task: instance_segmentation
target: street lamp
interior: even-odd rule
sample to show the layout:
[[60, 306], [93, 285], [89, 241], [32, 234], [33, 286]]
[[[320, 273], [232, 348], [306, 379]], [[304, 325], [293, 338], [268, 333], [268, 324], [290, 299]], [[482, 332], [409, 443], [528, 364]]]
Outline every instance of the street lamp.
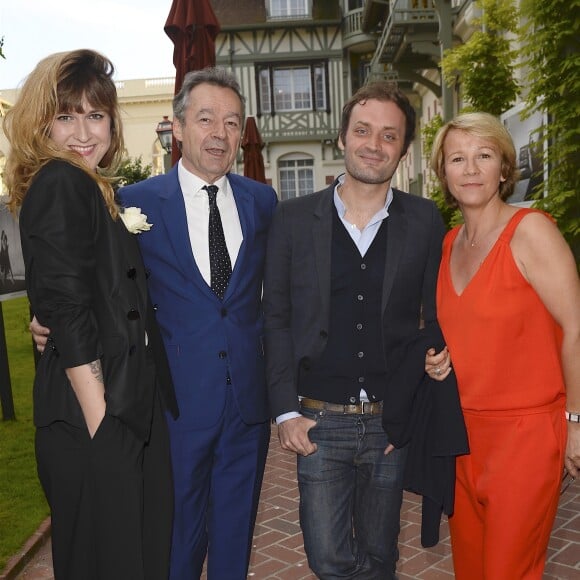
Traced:
[[168, 116], [164, 114], [163, 120], [158, 123], [156, 128], [156, 132], [159, 140], [162, 146], [166, 153], [171, 154], [172, 150], [172, 121], [170, 121]]
[[168, 116], [164, 115], [162, 120], [157, 124], [156, 131], [159, 141], [165, 152], [163, 157], [164, 165], [164, 173], [167, 173], [171, 168], [172, 138], [173, 140], [172, 127], [172, 121], [170, 121]]

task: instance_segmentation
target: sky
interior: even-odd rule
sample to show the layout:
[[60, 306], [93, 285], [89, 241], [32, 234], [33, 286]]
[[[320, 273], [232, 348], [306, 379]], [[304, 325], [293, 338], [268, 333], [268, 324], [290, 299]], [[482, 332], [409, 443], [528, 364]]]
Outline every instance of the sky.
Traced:
[[3, 50], [6, 60], [0, 58], [0, 89], [16, 89], [42, 58], [56, 52], [84, 48], [94, 49], [102, 53], [112, 61], [116, 69], [115, 80], [124, 80], [172, 76], [176, 73], [172, 62], [173, 44], [163, 30], [173, 0], [0, 0], [0, 38], [5, 37]]

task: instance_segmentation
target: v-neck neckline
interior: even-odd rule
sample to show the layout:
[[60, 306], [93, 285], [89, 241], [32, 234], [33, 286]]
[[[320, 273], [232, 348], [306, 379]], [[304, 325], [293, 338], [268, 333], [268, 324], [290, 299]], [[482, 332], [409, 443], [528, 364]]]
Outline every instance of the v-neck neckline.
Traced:
[[460, 293], [457, 291], [457, 287], [453, 279], [451, 264], [451, 260], [453, 252], [453, 246], [461, 231], [461, 227], [458, 229], [456, 234], [451, 241], [451, 246], [449, 254], [448, 267], [448, 271], [447, 273], [452, 290], [457, 298], [461, 298], [472, 284], [472, 282], [476, 279], [490, 257], [495, 251], [506, 230], [509, 226], [514, 218], [521, 212], [519, 211], [514, 212], [507, 222], [490, 248], [488, 252], [480, 263], [479, 266], [467, 282]]

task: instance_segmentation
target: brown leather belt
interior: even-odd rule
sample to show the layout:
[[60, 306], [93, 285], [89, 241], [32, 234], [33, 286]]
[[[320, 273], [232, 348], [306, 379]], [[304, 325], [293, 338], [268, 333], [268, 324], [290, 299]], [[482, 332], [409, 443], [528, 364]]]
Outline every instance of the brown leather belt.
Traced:
[[310, 399], [311, 398], [302, 398], [300, 402], [301, 407], [314, 410], [324, 410], [346, 414], [363, 414], [374, 415], [381, 414], [383, 409], [383, 402], [363, 402], [356, 404], [345, 405]]

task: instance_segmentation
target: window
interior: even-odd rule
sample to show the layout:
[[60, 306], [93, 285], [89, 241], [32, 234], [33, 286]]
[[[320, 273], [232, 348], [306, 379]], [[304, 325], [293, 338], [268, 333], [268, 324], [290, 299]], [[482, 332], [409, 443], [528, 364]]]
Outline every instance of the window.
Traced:
[[260, 113], [320, 110], [327, 110], [327, 82], [326, 67], [324, 63], [318, 63], [305, 66], [266, 66], [260, 69], [258, 75], [258, 93], [260, 97]]
[[293, 198], [308, 194], [314, 192], [314, 163], [312, 159], [308, 158], [304, 158], [298, 155], [285, 156], [285, 157], [278, 162], [279, 174], [279, 193], [282, 200]]
[[274, 18], [304, 16], [309, 16], [309, 0], [269, 0], [269, 17]]

